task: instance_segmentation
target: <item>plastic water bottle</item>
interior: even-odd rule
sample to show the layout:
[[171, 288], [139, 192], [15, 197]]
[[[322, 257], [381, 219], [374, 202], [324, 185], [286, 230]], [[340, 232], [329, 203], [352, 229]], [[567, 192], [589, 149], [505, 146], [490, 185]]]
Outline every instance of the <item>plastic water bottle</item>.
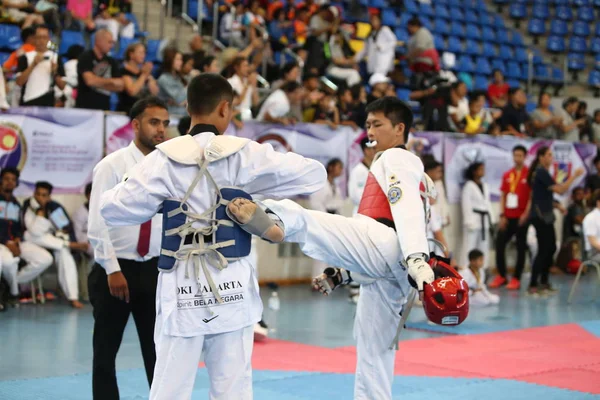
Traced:
[[273, 333], [276, 332], [277, 318], [277, 313], [280, 308], [280, 300], [276, 291], [273, 291], [268, 301], [268, 307], [270, 311], [269, 314], [269, 319], [268, 323], [270, 328], [269, 330]]

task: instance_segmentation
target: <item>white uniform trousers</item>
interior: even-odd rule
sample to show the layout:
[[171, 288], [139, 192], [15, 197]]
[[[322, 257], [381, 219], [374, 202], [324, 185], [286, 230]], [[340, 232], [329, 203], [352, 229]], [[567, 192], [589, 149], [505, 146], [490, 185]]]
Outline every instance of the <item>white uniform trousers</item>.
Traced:
[[469, 265], [468, 255], [471, 250], [478, 249], [483, 253], [484, 259], [484, 264], [483, 268], [487, 269], [489, 262], [489, 252], [491, 235], [490, 234], [489, 229], [486, 225], [485, 238], [480, 227], [474, 230], [464, 229], [463, 232], [463, 237], [462, 254], [460, 260], [460, 265], [465, 267]]
[[495, 294], [489, 292], [486, 287], [486, 289], [481, 290], [470, 294], [469, 299], [469, 304], [472, 306], [483, 306], [494, 305], [499, 303], [499, 296]]
[[17, 282], [20, 284], [28, 283], [44, 272], [48, 268], [52, 265], [53, 260], [51, 254], [43, 248], [31, 242], [21, 242], [20, 247], [21, 253], [20, 258], [26, 261], [28, 263], [25, 267], [18, 271], [17, 278]]
[[353, 86], [361, 82], [361, 78], [360, 73], [356, 70], [352, 68], [344, 68], [335, 66], [331, 66], [327, 71], [327, 75], [329, 75], [335, 78], [345, 80], [348, 86], [349, 87]]
[[354, 399], [369, 399], [390, 400], [393, 377], [395, 351], [388, 349], [392, 343], [400, 318], [400, 313], [410, 289], [406, 271], [398, 264], [402, 257], [396, 233], [394, 230], [368, 217], [358, 215], [352, 218], [305, 209], [293, 201], [287, 200], [278, 201], [264, 200], [264, 205], [277, 215], [283, 223], [285, 231], [285, 241], [297, 243], [305, 254], [314, 259], [374, 278], [381, 278], [373, 283], [361, 285], [361, 293], [357, 307], [357, 315], [355, 321], [355, 334], [357, 341], [357, 363]]
[[14, 257], [11, 251], [4, 245], [0, 245], [0, 277], [4, 276], [9, 286], [10, 290], [10, 294], [13, 296], [17, 296], [19, 292], [18, 291], [17, 274], [18, 276], [18, 267], [20, 259], [19, 257]]
[[253, 400], [251, 359], [254, 337], [253, 326], [249, 326], [239, 330], [225, 333], [190, 337], [169, 336], [161, 333], [162, 319], [159, 311], [157, 315], [155, 327], [155, 342], [157, 359], [150, 394], [150, 400], [186, 400], [191, 398], [199, 363], [203, 352], [210, 381], [209, 400]]

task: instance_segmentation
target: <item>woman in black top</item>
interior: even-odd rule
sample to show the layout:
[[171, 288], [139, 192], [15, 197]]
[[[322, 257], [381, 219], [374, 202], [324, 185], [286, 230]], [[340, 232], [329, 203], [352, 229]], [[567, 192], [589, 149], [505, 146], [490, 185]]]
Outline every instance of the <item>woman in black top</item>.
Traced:
[[[553, 155], [550, 148], [543, 146], [536, 152], [536, 158], [529, 171], [528, 182], [532, 189], [530, 201], [528, 206], [531, 222], [535, 228], [538, 245], [538, 253], [533, 264], [530, 285], [528, 291], [529, 295], [552, 294], [556, 292], [548, 282], [550, 268], [553, 263], [554, 254], [556, 250], [556, 236], [554, 228], [555, 217], [553, 210], [555, 204], [553, 193], [562, 194], [567, 192], [574, 181], [585, 172], [582, 168], [578, 169], [563, 183], [557, 183], [548, 171], [553, 163]], [[538, 288], [538, 277], [540, 277], [540, 284]]]
[[121, 70], [124, 83], [124, 90], [119, 95], [119, 102], [117, 110], [128, 114], [134, 103], [141, 98], [152, 95], [155, 96], [160, 92], [156, 81], [151, 74], [153, 66], [152, 62], [144, 62], [146, 55], [146, 50], [144, 45], [140, 43], [135, 43], [127, 47], [124, 56], [124, 64]]

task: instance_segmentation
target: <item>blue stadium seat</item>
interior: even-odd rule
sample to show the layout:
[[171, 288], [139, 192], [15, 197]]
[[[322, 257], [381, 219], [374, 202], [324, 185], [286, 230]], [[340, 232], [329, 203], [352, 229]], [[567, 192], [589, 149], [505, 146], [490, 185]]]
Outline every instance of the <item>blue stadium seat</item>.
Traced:
[[18, 49], [22, 44], [20, 34], [20, 28], [15, 25], [8, 25], [0, 24], [0, 48], [14, 51]]
[[551, 77], [553, 81], [558, 82], [563, 82], [564, 80], [564, 76], [563, 71], [561, 68], [553, 67], [551, 73]]
[[483, 44], [482, 52], [482, 56], [489, 58], [493, 58], [497, 57], [497, 52], [495, 47], [493, 43], [484, 41]]
[[5, 52], [0, 52], [0, 65], [3, 65], [7, 60], [10, 57], [11, 53]]
[[458, 58], [456, 66], [456, 71], [461, 72], [472, 73], [476, 71], [475, 66], [470, 56], [464, 55], [462, 55]]
[[544, 64], [543, 63], [543, 59], [542, 54], [538, 49], [534, 49], [532, 50], [533, 54], [533, 61], [534, 65]]
[[593, 6], [596, 8], [600, 8], [600, 0], [593, 0]]
[[159, 59], [159, 50], [161, 41], [157, 39], [150, 39], [146, 41], [147, 55], [147, 61], [153, 62], [157, 62]]
[[590, 0], [573, 0], [573, 4], [578, 7], [588, 7], [592, 5]]
[[528, 62], [528, 55], [526, 49], [522, 47], [520, 47], [515, 49], [515, 53], [514, 57], [517, 62], [522, 62], [520, 63], [527, 62]]
[[[133, 39], [120, 37], [119, 41], [118, 52], [115, 58], [119, 60], [123, 60], [125, 51], [129, 45], [130, 45], [139, 41], [138, 40], [134, 38]], [[63, 30], [63, 34], [64, 36], [64, 32]]]
[[496, 32], [496, 41], [501, 44], [508, 44], [510, 43], [510, 39], [509, 35], [508, 30], [504, 29], [498, 29]]
[[492, 43], [496, 41], [496, 35], [494, 31], [491, 27], [485, 26], [482, 30], [482, 40], [485, 42], [492, 42]]
[[487, 75], [485, 76], [491, 75], [492, 69], [490, 64], [487, 58], [482, 57], [478, 57], [476, 60], [476, 71], [478, 74]]
[[441, 35], [448, 36], [450, 33], [450, 26], [448, 22], [442, 19], [436, 19], [434, 22], [434, 27], [433, 32]]
[[590, 86], [594, 88], [600, 88], [600, 70], [594, 70], [589, 73], [588, 82], [589, 86]]
[[425, 16], [420, 16], [419, 18], [421, 22], [424, 27], [431, 31], [433, 27], [433, 24], [430, 18]]
[[447, 51], [453, 53], [457, 54], [462, 52], [462, 42], [460, 38], [454, 36], [450, 36], [448, 39], [447, 46]]
[[450, 16], [448, 8], [442, 5], [436, 5], [435, 12], [435, 17], [438, 18], [450, 19]]
[[524, 42], [521, 34], [517, 32], [513, 32], [512, 35], [510, 42], [510, 44], [516, 47], [522, 47], [524, 46]]
[[566, 36], [568, 33], [568, 26], [566, 22], [561, 20], [553, 20], [551, 21], [550, 30], [550, 34], [554, 36]]
[[481, 32], [477, 26], [476, 25], [468, 24], [466, 27], [465, 35], [467, 39], [480, 40], [481, 38]]
[[597, 22], [594, 29], [594, 35], [598, 37], [600, 37], [600, 22]]
[[388, 26], [393, 27], [400, 26], [398, 25], [397, 24], [397, 16], [394, 10], [388, 8], [383, 10], [381, 15], [382, 19], [382, 24]]
[[415, 0], [404, 0], [404, 11], [408, 13], [418, 14], [419, 12], [419, 8]]
[[497, 29], [501, 29], [499, 28], [505, 29], [505, 23], [503, 17], [499, 15], [495, 15], [494, 18], [494, 27]]
[[509, 14], [512, 19], [520, 20], [526, 18], [527, 16], [527, 10], [526, 5], [521, 3], [513, 2], [510, 6], [509, 10]]
[[590, 52], [594, 54], [600, 54], [600, 37], [595, 37], [591, 39], [590, 44]]
[[580, 21], [582, 20], [578, 20], [573, 23], [572, 27], [572, 31], [573, 35], [583, 37], [588, 37], [590, 34], [590, 26], [588, 22]]
[[464, 21], [464, 15], [460, 8], [450, 8], [449, 12], [450, 14], [450, 19], [453, 21]]
[[480, 15], [479, 24], [487, 27], [488, 26], [493, 27], [494, 25], [494, 16], [491, 14], [481, 12], [479, 15]]
[[487, 4], [482, 0], [474, 0], [475, 5], [475, 9], [479, 10], [481, 14], [481, 12], [487, 12]]
[[572, 71], [581, 71], [585, 69], [586, 68], [584, 56], [580, 54], [574, 54], [572, 53], [567, 55], [567, 65], [569, 70]]
[[550, 2], [553, 6], [557, 7], [562, 6], [569, 6], [570, 4], [570, 0], [550, 0]]
[[396, 94], [399, 99], [405, 101], [409, 101], [410, 99], [410, 95], [411, 91], [409, 89], [399, 88], [398, 90], [397, 88]]
[[546, 31], [546, 26], [545, 21], [538, 19], [533, 19], [529, 21], [528, 26], [528, 33], [533, 36], [538, 36], [545, 35]]
[[407, 30], [405, 29], [407, 28], [400, 27], [396, 27], [394, 31], [396, 38], [399, 41], [407, 42], [409, 39], [409, 35]]
[[566, 47], [565, 45], [565, 41], [563, 37], [556, 36], [552, 36], [547, 39], [547, 49], [549, 52], [556, 53], [560, 53], [564, 52]]
[[432, 17], [437, 15], [436, 14], [431, 5], [432, 4], [422, 3], [420, 4], [419, 15], [424, 15]]
[[548, 8], [547, 4], [542, 3], [538, 3], [533, 5], [531, 15], [532, 18], [547, 20], [550, 16], [549, 8]]
[[473, 10], [467, 10], [465, 13], [465, 22], [471, 24], [478, 24], [479, 22], [479, 15]]
[[596, 20], [596, 19], [593, 8], [589, 7], [579, 7], [577, 11], [577, 19], [581, 21], [590, 22], [592, 22]]
[[74, 31], [64, 30], [62, 32], [61, 39], [59, 47], [59, 54], [62, 55], [66, 54], [70, 46], [75, 45], [79, 45], [85, 48], [86, 44], [82, 32], [78, 31]]
[[570, 7], [558, 7], [555, 12], [555, 17], [558, 19], [562, 20], [569, 21], [573, 19], [573, 15], [572, 11]]
[[518, 63], [513, 61], [507, 63], [507, 68], [506, 75], [509, 79], [513, 79], [522, 80], [523, 76], [521, 69]]
[[514, 79], [509, 79], [505, 82], [508, 84], [509, 88], [516, 88], [520, 87], [520, 82], [518, 80]]
[[463, 38], [465, 37], [465, 33], [464, 28], [462, 23], [454, 21], [452, 21], [450, 27], [450, 33], [451, 35]]
[[504, 75], [506, 72], [506, 66], [503, 60], [499, 59], [493, 59], [491, 65], [493, 70], [500, 70]]
[[538, 82], [548, 82], [550, 79], [550, 71], [548, 66], [543, 64], [535, 67], [534, 72], [534, 79]]
[[471, 39], [467, 39], [464, 46], [463, 53], [466, 54], [474, 56], [478, 56], [482, 55], [482, 51], [480, 45], [477, 41]]
[[370, 5], [371, 7], [383, 9], [382, 8], [390, 7], [387, 1], [385, 0], [371, 0]]
[[444, 39], [442, 36], [435, 34], [434, 35], [434, 45], [436, 49], [438, 52], [442, 52], [446, 50], [447, 47]]
[[498, 55], [501, 59], [506, 60], [512, 60], [513, 58], [513, 54], [511, 48], [508, 46], [502, 45], [504, 46], [500, 46]]
[[479, 75], [475, 75], [474, 83], [473, 86], [476, 91], [485, 91], [488, 89], [489, 83], [488, 78], [485, 76]]
[[408, 23], [408, 21], [416, 15], [411, 14], [407, 13], [402, 13], [400, 16], [400, 21], [398, 22], [398, 26], [404, 28], [406, 28], [406, 26]]
[[569, 51], [573, 53], [583, 53], [587, 52], [587, 46], [586, 39], [584, 38], [574, 36], [570, 38], [569, 43]]

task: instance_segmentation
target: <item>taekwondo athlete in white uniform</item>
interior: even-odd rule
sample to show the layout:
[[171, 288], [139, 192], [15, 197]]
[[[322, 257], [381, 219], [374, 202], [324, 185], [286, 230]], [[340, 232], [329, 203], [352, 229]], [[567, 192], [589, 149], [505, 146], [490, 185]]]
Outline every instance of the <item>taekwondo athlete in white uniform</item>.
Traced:
[[[317, 284], [322, 291], [326, 285], [330, 288], [355, 280], [362, 284], [355, 323], [355, 334], [357, 341], [357, 364], [354, 395], [355, 399], [391, 400], [395, 353], [390, 344], [398, 340], [393, 334], [403, 326], [401, 313], [411, 291], [411, 284], [424, 291], [423, 303], [430, 320], [429, 305], [435, 301], [430, 290], [440, 279], [435, 280], [434, 272], [428, 263], [429, 249], [426, 233], [426, 218], [429, 207], [428, 197], [434, 197], [434, 184], [424, 173], [423, 165], [418, 157], [403, 148], [413, 118], [411, 109], [403, 102], [393, 97], [385, 97], [368, 104], [367, 132], [369, 138], [379, 153], [371, 167], [357, 216], [351, 218], [305, 209], [290, 200], [265, 200], [261, 202], [264, 209], [245, 199], [235, 199], [228, 208], [234, 219], [239, 222], [241, 227], [273, 242], [285, 241], [298, 243], [305, 255], [346, 269], [337, 269]], [[451, 324], [462, 323], [468, 312], [468, 301], [459, 303], [454, 299], [455, 306], [438, 307], [445, 310], [433, 322]], [[468, 289], [456, 272], [449, 271], [452, 283], [444, 282], [442, 294], [446, 302], [461, 291], [461, 298], [468, 298]], [[266, 220], [265, 214], [271, 221], [275, 215], [281, 222], [268, 227], [254, 222]], [[452, 285], [454, 293], [445, 292]], [[409, 283], [409, 275], [414, 282]]]
[[138, 224], [162, 210], [164, 234], [159, 265], [160, 272], [157, 293], [157, 317], [155, 333], [157, 360], [150, 400], [190, 400], [200, 358], [203, 352], [210, 380], [210, 400], [252, 400], [251, 356], [253, 345], [253, 325], [260, 320], [263, 309], [254, 265], [249, 262], [251, 235], [232, 222], [225, 210], [228, 201], [236, 197], [288, 197], [312, 193], [322, 188], [326, 181], [326, 172], [322, 164], [293, 153], [279, 154], [268, 144], [261, 144], [242, 138], [221, 135], [229, 125], [232, 113], [233, 91], [230, 84], [218, 74], [201, 74], [193, 79], [188, 87], [187, 99], [192, 128], [190, 134], [166, 141], [130, 172], [128, 180], [103, 195], [102, 214], [108, 225]]

